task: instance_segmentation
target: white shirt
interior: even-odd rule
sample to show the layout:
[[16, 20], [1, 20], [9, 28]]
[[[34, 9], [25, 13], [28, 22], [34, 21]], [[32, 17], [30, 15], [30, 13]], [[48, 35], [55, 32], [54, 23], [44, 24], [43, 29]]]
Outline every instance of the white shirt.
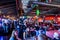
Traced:
[[53, 36], [54, 38], [58, 39], [59, 35], [56, 31]]
[[26, 24], [28, 21], [26, 18], [23, 22], [26, 27]]
[[27, 28], [26, 31], [29, 31], [29, 28]]
[[8, 23], [8, 21], [9, 20], [5, 19], [5, 23]]
[[5, 19], [2, 19], [2, 21], [3, 23]]

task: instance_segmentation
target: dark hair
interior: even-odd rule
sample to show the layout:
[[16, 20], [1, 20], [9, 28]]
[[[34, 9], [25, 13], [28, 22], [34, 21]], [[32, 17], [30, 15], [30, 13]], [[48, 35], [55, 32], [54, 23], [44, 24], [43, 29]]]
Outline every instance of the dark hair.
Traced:
[[36, 28], [37, 32], [39, 29], [38, 25]]

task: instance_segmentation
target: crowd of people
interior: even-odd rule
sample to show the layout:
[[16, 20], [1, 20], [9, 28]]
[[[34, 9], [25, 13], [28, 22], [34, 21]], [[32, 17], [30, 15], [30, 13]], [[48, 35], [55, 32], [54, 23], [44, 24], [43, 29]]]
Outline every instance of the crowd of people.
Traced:
[[[11, 20], [13, 19], [6, 18], [2, 17], [4, 18], [0, 18], [0, 34], [1, 38], [0, 39], [5, 40], [16, 40], [14, 39], [18, 40], [22, 40], [23, 39], [22, 35], [23, 37], [23, 32], [22, 25], [19, 25], [19, 20], [17, 19]], [[2, 36], [7, 36], [7, 38], [3, 39]], [[19, 35], [18, 36], [18, 34], [19, 34]], [[16, 38], [15, 39], [15, 37], [16, 37]]]
[[54, 37], [52, 38], [51, 38], [45, 34], [47, 33], [45, 32], [49, 31], [54, 30], [52, 31], [57, 30], [59, 31], [60, 27], [57, 27], [57, 24], [56, 26], [52, 25], [55, 23], [53, 21], [50, 23], [39, 22], [36, 18], [36, 20], [30, 19], [32, 18], [28, 18], [24, 20], [23, 19], [23, 24], [26, 25], [22, 27], [24, 27], [23, 30], [23, 39], [26, 40], [30, 40], [28, 39], [33, 40], [56, 40], [54, 39], [59, 40], [60, 40], [60, 35], [59, 37], [60, 34], [56, 33], [58, 32], [54, 32], [52, 36]]
[[12, 20], [7, 18], [0, 18], [0, 33], [7, 33], [11, 30], [8, 29], [12, 28]]
[[[57, 30], [60, 32], [60, 27], [57, 27], [52, 24], [54, 23], [48, 23], [40, 22], [36, 19], [28, 18], [21, 18], [13, 20], [6, 18], [0, 18], [0, 30], [1, 30], [3, 31], [0, 31], [1, 34], [2, 32], [6, 34], [7, 33], [9, 33], [10, 37], [9, 36], [9, 40], [30, 40], [28, 39], [33, 40], [56, 40], [54, 39], [59, 40], [60, 40], [60, 34], [59, 34], [56, 32], [53, 33], [53, 38], [51, 38], [45, 34], [47, 33], [45, 32], [49, 31], [54, 30], [52, 31]], [[2, 30], [2, 29], [3, 29], [4, 30]]]

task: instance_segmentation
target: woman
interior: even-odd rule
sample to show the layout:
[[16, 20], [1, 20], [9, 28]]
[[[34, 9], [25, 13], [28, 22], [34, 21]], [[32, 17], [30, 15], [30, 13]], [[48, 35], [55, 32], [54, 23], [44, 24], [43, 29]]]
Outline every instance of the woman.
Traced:
[[18, 31], [17, 30], [13, 30], [12, 34], [9, 40], [20, 40], [22, 39], [18, 38]]

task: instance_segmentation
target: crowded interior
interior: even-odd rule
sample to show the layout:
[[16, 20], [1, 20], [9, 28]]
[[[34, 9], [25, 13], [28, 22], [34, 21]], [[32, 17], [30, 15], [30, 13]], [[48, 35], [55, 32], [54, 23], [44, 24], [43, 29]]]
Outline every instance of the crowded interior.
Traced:
[[[48, 15], [48, 16], [43, 16], [43, 17], [42, 16], [39, 16], [39, 17], [38, 16], [31, 16], [26, 18], [25, 20], [23, 20], [23, 22], [25, 26], [23, 29], [25, 31], [23, 32], [23, 37], [24, 39], [29, 40], [30, 37], [30, 40], [55, 40], [55, 38], [58, 38], [58, 40], [60, 40], [60, 36], [59, 35], [60, 35], [60, 31], [59, 30], [60, 30], [60, 21], [59, 21], [60, 15]], [[24, 18], [24, 17], [23, 18]], [[26, 27], [26, 28], [25, 27]], [[25, 28], [25, 29], [24, 29]]]
[[60, 40], [60, 0], [0, 0], [0, 40]]

